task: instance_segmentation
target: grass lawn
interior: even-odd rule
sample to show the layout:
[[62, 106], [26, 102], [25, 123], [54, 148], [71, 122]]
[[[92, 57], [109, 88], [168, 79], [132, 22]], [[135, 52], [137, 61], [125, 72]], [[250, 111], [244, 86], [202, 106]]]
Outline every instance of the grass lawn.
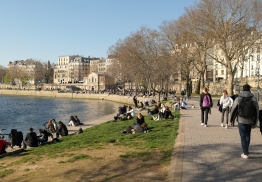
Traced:
[[[0, 177], [4, 177], [16, 172], [20, 165], [25, 165], [22, 173], [31, 174], [28, 176], [32, 176], [36, 175], [29, 166], [38, 165], [46, 161], [55, 159], [58, 165], [68, 164], [88, 160], [99, 161], [103, 160], [103, 157], [91, 156], [87, 153], [78, 153], [78, 151], [88, 151], [97, 150], [106, 151], [109, 146], [112, 149], [121, 147], [125, 147], [127, 150], [117, 156], [118, 160], [123, 162], [132, 160], [133, 161], [137, 160], [142, 161], [154, 161], [154, 165], [166, 167], [169, 165], [174, 144], [178, 129], [180, 116], [180, 112], [178, 110], [175, 114], [177, 119], [171, 120], [172, 119], [158, 121], [150, 120], [150, 116], [145, 116], [145, 122], [149, 125], [150, 132], [146, 133], [126, 134], [119, 134], [119, 132], [125, 129], [129, 126], [133, 124], [134, 120], [120, 121], [117, 122], [111, 121], [86, 129], [83, 133], [62, 137], [59, 142], [53, 144], [49, 144], [35, 148], [28, 149], [21, 153], [19, 157], [14, 158], [11, 156], [7, 156], [2, 159], [6, 159], [1, 164]], [[138, 165], [145, 169], [150, 166], [144, 165]], [[8, 162], [8, 158], [13, 160]]]

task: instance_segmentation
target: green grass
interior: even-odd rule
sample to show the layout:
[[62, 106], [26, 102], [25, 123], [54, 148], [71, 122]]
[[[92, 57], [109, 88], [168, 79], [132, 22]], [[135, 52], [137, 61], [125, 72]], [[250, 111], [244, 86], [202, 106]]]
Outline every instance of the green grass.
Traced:
[[8, 175], [13, 173], [15, 171], [11, 169], [6, 169], [8, 170], [0, 171], [0, 178], [2, 178]]
[[[178, 133], [177, 133], [180, 116], [179, 110], [177, 111], [175, 120], [171, 120], [171, 119], [159, 121], [150, 120], [150, 116], [145, 116], [145, 121], [148, 125], [151, 131], [148, 133], [124, 134], [119, 134], [119, 132], [125, 129], [129, 126], [133, 124], [134, 120], [123, 121], [115, 122], [111, 121], [86, 129], [83, 133], [74, 135], [67, 136], [60, 139], [60, 142], [55, 143], [37, 147], [26, 151], [26, 155], [11, 165], [34, 161], [43, 160], [41, 156], [45, 156], [50, 158], [65, 157], [71, 157], [71, 158], [66, 161], [62, 161], [59, 163], [72, 162], [83, 159], [90, 158], [90, 156], [82, 154], [78, 154], [77, 151], [80, 149], [101, 149], [106, 147], [110, 144], [117, 146], [123, 146], [128, 147], [133, 149], [132, 152], [126, 152], [126, 154], [120, 156], [121, 159], [126, 159], [130, 157], [134, 158], [140, 158], [143, 160], [147, 160], [153, 157], [157, 153], [161, 155], [161, 164], [165, 165], [169, 164], [170, 158], [174, 144], [175, 139]], [[74, 154], [72, 158], [71, 156]]]

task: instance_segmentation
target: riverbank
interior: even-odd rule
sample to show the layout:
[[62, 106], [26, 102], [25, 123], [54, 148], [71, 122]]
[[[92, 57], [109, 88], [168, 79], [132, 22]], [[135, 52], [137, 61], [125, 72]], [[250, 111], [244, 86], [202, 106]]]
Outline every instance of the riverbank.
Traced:
[[129, 104], [127, 105], [133, 104], [133, 98], [129, 96], [123, 96], [107, 94], [95, 94], [83, 93], [85, 94], [79, 93], [59, 93], [56, 91], [44, 91], [18, 90], [6, 90], [0, 89], [0, 95], [8, 95], [27, 96], [47, 97], [59, 98], [63, 98], [82, 99], [89, 99], [104, 100], [122, 103]]

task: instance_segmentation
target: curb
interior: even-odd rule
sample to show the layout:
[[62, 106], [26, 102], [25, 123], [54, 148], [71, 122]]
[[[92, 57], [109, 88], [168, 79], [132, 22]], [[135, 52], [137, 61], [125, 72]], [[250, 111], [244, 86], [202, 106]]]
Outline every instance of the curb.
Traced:
[[185, 135], [185, 120], [182, 116], [183, 113], [181, 109], [180, 111], [181, 117], [179, 122], [179, 126], [177, 138], [176, 138], [173, 150], [171, 157], [171, 161], [168, 169], [168, 173], [167, 177], [165, 181], [168, 182], [182, 182], [183, 168], [184, 149]]

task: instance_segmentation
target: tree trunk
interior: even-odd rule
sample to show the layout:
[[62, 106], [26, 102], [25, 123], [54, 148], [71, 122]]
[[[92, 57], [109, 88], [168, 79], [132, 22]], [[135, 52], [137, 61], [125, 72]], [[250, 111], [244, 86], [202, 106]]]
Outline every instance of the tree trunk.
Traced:
[[233, 94], [233, 88], [234, 74], [229, 72], [228, 73], [228, 83], [227, 87], [228, 95], [232, 96]]
[[196, 83], [195, 92], [194, 90], [195, 94], [200, 94], [200, 81], [199, 79]]
[[161, 92], [158, 92], [158, 100], [160, 103], [161, 93]]

